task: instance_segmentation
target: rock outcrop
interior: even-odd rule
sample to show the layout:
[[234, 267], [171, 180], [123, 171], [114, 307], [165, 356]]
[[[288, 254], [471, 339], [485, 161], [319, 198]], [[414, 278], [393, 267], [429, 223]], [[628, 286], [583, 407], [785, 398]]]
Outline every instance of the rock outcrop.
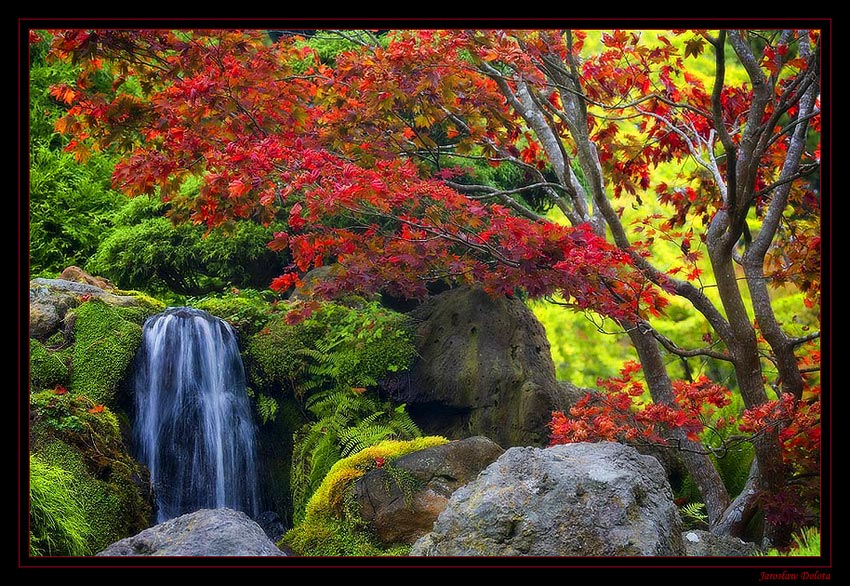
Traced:
[[746, 557], [756, 555], [759, 549], [755, 543], [747, 542], [733, 536], [719, 536], [703, 530], [690, 530], [683, 533], [682, 537], [686, 551], [686, 555], [691, 556], [718, 557]]
[[473, 481], [455, 492], [431, 531], [414, 544], [410, 555], [438, 556], [684, 556], [681, 521], [662, 468], [655, 458], [641, 455], [631, 447], [615, 443], [585, 443], [560, 445], [545, 449], [526, 447], [510, 448]]
[[163, 522], [136, 535], [116, 542], [101, 551], [97, 556], [213, 556], [217, 557], [238, 556], [286, 556], [266, 535], [261, 527], [243, 512], [227, 509], [204, 509]]
[[392, 463], [392, 470], [385, 468], [374, 469], [355, 482], [355, 494], [362, 519], [369, 523], [371, 531], [380, 542], [388, 545], [400, 543], [412, 544], [420, 537], [430, 531], [439, 514], [446, 506], [451, 495], [460, 487], [475, 479], [482, 470], [498, 458], [505, 450], [487, 438], [476, 436], [421, 450], [400, 457]]
[[[53, 279], [37, 278], [30, 281], [30, 337], [43, 341], [64, 327], [63, 322], [69, 310], [84, 300], [97, 299], [113, 306], [127, 307], [141, 305], [139, 300], [136, 296], [118, 294], [90, 283], [97, 282], [98, 278], [90, 276], [77, 269], [82, 275], [74, 272], [70, 273], [80, 280]], [[81, 276], [86, 275], [88, 279]]]
[[408, 411], [424, 432], [454, 438], [484, 435], [504, 447], [526, 445], [544, 446], [548, 443], [548, 425], [553, 410], [567, 409], [579, 392], [568, 384], [558, 384], [545, 329], [536, 317], [519, 299], [503, 297], [495, 298], [479, 289], [459, 288], [436, 295], [411, 312], [417, 323], [416, 344], [419, 357], [410, 371], [385, 383], [385, 390], [394, 400], [407, 404]]

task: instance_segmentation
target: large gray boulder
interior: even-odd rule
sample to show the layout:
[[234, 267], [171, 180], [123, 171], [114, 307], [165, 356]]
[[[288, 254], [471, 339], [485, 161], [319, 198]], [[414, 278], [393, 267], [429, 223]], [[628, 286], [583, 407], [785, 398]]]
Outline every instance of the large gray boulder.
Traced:
[[101, 556], [286, 556], [266, 535], [261, 527], [243, 512], [223, 508], [199, 510], [164, 522], [143, 531], [134, 536], [115, 542], [96, 555]]
[[704, 530], [689, 530], [682, 534], [687, 556], [720, 557], [741, 557], [754, 556], [759, 552], [759, 548], [755, 543], [747, 542], [735, 537], [716, 535]]
[[384, 383], [384, 388], [393, 399], [406, 404], [410, 415], [426, 433], [455, 438], [483, 435], [506, 447], [526, 445], [542, 446], [548, 444], [548, 424], [553, 410], [567, 409], [581, 393], [570, 384], [558, 384], [545, 329], [530, 309], [517, 298], [493, 297], [478, 288], [457, 288], [434, 296], [410, 313], [418, 324], [415, 334], [418, 357], [410, 371]]
[[395, 459], [392, 464], [392, 470], [385, 468], [374, 469], [356, 481], [354, 487], [355, 495], [362, 519], [368, 522], [374, 536], [381, 542], [387, 545], [401, 543], [412, 544], [420, 537], [430, 531], [438, 515], [446, 506], [451, 495], [460, 487], [475, 479], [482, 470], [494, 461], [505, 451], [486, 437], [476, 436], [413, 452]]
[[517, 447], [509, 449], [474, 480], [454, 493], [431, 531], [414, 544], [410, 555], [435, 556], [679, 556], [685, 553], [681, 535], [681, 521], [662, 468], [655, 458], [639, 454], [634, 448], [616, 443], [583, 443], [554, 446], [550, 448]]
[[[140, 303], [137, 297], [117, 294], [91, 283], [59, 279], [36, 278], [30, 281], [29, 307], [30, 337], [44, 341], [63, 327], [63, 322], [69, 309], [77, 306], [83, 299], [98, 299], [108, 304], [118, 306], [138, 306]], [[88, 276], [94, 283], [96, 278]], [[65, 274], [69, 274], [67, 268]]]

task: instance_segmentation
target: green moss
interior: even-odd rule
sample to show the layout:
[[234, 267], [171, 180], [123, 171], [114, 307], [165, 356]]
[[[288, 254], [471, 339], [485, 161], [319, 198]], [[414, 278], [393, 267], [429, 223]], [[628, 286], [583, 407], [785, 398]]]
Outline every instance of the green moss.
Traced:
[[136, 483], [140, 470], [129, 458], [111, 459], [108, 465], [100, 467], [92, 464], [80, 448], [61, 439], [55, 437], [43, 443], [35, 454], [48, 466], [59, 468], [67, 473], [66, 479], [79, 503], [84, 518], [91, 530], [85, 548], [91, 552], [97, 552], [116, 541], [134, 534], [148, 526], [150, 507]]
[[331, 519], [305, 521], [290, 531], [280, 540], [279, 545], [290, 548], [301, 555], [314, 556], [360, 556], [371, 557], [389, 555], [405, 555], [409, 553], [410, 547], [394, 548], [390, 550], [384, 549], [374, 543], [368, 536], [356, 526], [343, 520]]
[[123, 308], [113, 307], [97, 300], [91, 300], [76, 308], [75, 335], [71, 376], [71, 390], [76, 394], [84, 395], [97, 402], [111, 407], [115, 405], [118, 387], [131, 363], [142, 338], [142, 329], [138, 322], [139, 308]]
[[426, 436], [407, 441], [384, 441], [338, 461], [331, 469], [307, 504], [304, 518], [282, 538], [281, 543], [301, 555], [313, 556], [332, 555], [349, 556], [404, 555], [410, 550], [403, 547], [386, 548], [374, 542], [369, 535], [368, 528], [358, 516], [351, 502], [354, 481], [376, 466], [380, 460], [385, 466], [402, 455], [437, 445], [447, 444], [447, 439], [437, 436]]
[[265, 328], [255, 335], [248, 341], [245, 355], [248, 374], [250, 383], [256, 388], [278, 393], [297, 389], [301, 378], [307, 366], [307, 361], [302, 354], [305, 349], [309, 349], [316, 340], [321, 337], [323, 330], [320, 324], [305, 322], [296, 326], [287, 324], [284, 319], [275, 319], [268, 323]]
[[192, 304], [194, 306], [226, 321], [242, 336], [251, 336], [257, 333], [275, 312], [275, 307], [265, 298], [263, 293], [253, 290], [248, 289], [221, 295], [216, 295], [205, 297]]
[[84, 556], [93, 553], [89, 548], [92, 529], [86, 516], [83, 503], [75, 490], [73, 475], [61, 467], [44, 462], [40, 457], [30, 454], [30, 556]]
[[69, 357], [67, 352], [50, 350], [43, 344], [37, 340], [31, 338], [30, 343], [30, 391], [37, 391], [67, 384], [69, 380]]
[[[162, 311], [166, 308], [166, 304], [162, 301], [139, 291], [133, 290], [124, 291], [122, 290], [116, 290], [114, 294], [118, 295], [131, 296], [135, 298], [139, 304], [140, 314], [146, 317]], [[132, 310], [135, 308], [127, 307], [126, 310]]]

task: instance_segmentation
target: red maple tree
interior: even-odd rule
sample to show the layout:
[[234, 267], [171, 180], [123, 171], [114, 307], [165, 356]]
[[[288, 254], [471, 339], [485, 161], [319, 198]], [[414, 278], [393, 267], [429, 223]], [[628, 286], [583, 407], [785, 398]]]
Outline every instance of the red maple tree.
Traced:
[[[535, 298], [556, 298], [572, 308], [597, 312], [614, 319], [635, 347], [651, 403], [634, 409], [629, 367], [602, 407], [585, 402], [553, 419], [554, 440], [656, 438], [675, 444], [702, 494], [713, 532], [741, 535], [753, 512], [784, 493], [794, 473], [782, 449], [799, 417], [815, 420], [815, 408], [802, 408], [809, 367], [802, 365], [799, 349], [817, 339], [819, 332], [794, 337], [775, 316], [769, 286], [797, 286], [813, 308], [820, 305], [819, 77], [820, 33], [818, 29], [641, 32], [620, 30], [602, 32], [591, 50], [586, 32], [568, 30], [405, 30], [378, 36], [372, 32], [338, 31], [352, 46], [325, 63], [297, 36], [285, 36], [273, 43], [262, 31], [204, 30], [53, 30], [52, 55], [78, 61], [82, 71], [76, 85], [55, 87], [52, 95], [69, 106], [57, 129], [74, 137], [68, 148], [82, 158], [92, 149], [117, 148], [126, 154], [114, 172], [114, 184], [129, 194], [156, 193], [169, 203], [173, 219], [215, 226], [237, 218], [288, 219], [289, 232], [276, 234], [272, 249], [290, 249], [295, 265], [270, 285], [281, 292], [296, 285], [305, 271], [332, 261], [343, 269], [318, 291], [329, 297], [348, 291], [385, 291], [408, 298], [426, 295], [428, 282], [443, 280], [480, 285], [495, 296], [523, 291]], [[667, 367], [667, 355], [718, 359], [732, 364], [756, 453], [749, 489], [733, 500], [699, 440], [705, 405], [722, 405], [726, 393], [711, 380], [673, 381]], [[652, 327], [670, 296], [686, 300], [711, 329], [704, 348], [682, 348]], [[766, 542], [786, 542], [793, 521], [775, 514], [767, 519]], [[515, 180], [509, 188], [481, 179], [480, 165], [510, 170]], [[682, 255], [674, 266], [661, 266], [653, 248], [661, 241], [676, 244]], [[675, 186], [655, 179], [654, 168], [673, 163], [682, 169]], [[190, 196], [178, 189], [189, 175], [203, 178], [200, 190]], [[688, 65], [713, 54], [710, 74], [698, 76]], [[544, 202], [562, 213], [561, 223], [528, 202]], [[653, 197], [665, 212], [634, 216]], [[761, 425], [779, 408], [782, 425]], [[778, 376], [768, 382], [764, 356]], [[778, 402], [768, 399], [769, 384], [777, 388]]]

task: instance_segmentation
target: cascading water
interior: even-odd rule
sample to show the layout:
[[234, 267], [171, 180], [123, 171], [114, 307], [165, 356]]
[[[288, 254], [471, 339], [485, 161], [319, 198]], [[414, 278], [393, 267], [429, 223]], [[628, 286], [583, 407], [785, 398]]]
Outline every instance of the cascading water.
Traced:
[[243, 511], [256, 519], [258, 512], [258, 500], [255, 431], [245, 387], [245, 376], [236, 338], [229, 324], [202, 311], [189, 308], [171, 308], [145, 321], [142, 346], [136, 357], [134, 433], [139, 460], [149, 468], [157, 504], [157, 521], [161, 522], [203, 508], [231, 508]]

